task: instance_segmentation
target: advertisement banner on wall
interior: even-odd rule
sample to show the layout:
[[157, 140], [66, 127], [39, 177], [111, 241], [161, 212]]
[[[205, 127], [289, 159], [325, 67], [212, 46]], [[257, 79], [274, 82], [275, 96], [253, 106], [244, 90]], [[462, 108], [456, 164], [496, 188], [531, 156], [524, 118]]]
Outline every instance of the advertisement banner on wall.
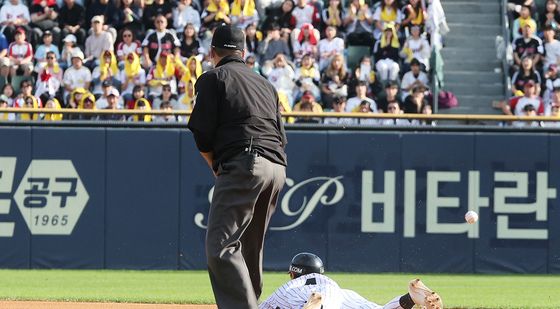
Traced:
[[[287, 179], [265, 242], [265, 269], [284, 270], [291, 257], [299, 251], [311, 251], [322, 257], [329, 271], [390, 272], [560, 273], [560, 234], [558, 201], [558, 163], [553, 159], [560, 155], [560, 136], [552, 134], [496, 133], [289, 131]], [[0, 137], [12, 146], [0, 150], [0, 268], [119, 268], [142, 269], [204, 269], [206, 265], [204, 246], [205, 229], [213, 185], [213, 177], [197, 151], [190, 132], [178, 129], [60, 128], [1, 128]], [[463, 216], [469, 209], [479, 213], [480, 221], [467, 225]]]

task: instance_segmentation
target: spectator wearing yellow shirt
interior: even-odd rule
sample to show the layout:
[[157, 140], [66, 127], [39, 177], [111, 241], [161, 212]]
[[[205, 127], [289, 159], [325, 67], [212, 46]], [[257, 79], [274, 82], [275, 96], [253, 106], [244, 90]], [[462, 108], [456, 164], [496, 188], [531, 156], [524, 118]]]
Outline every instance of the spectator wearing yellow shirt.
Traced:
[[229, 4], [227, 0], [209, 0], [209, 3], [205, 10], [201, 13], [202, 27], [205, 30], [209, 30], [211, 31], [223, 23], [227, 24], [231, 24], [232, 20], [229, 16], [230, 14], [230, 8]]
[[[294, 105], [293, 112], [303, 112], [322, 113], [323, 110], [320, 104], [315, 101], [315, 98], [311, 92], [307, 91], [303, 95], [300, 102]], [[321, 118], [304, 117], [297, 117], [294, 123], [321, 123]]]
[[374, 37], [378, 41], [381, 37], [388, 24], [393, 24], [398, 31], [402, 22], [403, 18], [402, 12], [398, 9], [398, 5], [396, 0], [382, 0], [381, 5], [377, 7], [373, 15], [373, 19], [375, 23]]
[[536, 22], [531, 16], [531, 7], [524, 4], [521, 8], [520, 12], [519, 17], [514, 20], [512, 27], [512, 33], [513, 41], [522, 36], [523, 32], [523, 30], [522, 30], [527, 24], [534, 23], [536, 24]]

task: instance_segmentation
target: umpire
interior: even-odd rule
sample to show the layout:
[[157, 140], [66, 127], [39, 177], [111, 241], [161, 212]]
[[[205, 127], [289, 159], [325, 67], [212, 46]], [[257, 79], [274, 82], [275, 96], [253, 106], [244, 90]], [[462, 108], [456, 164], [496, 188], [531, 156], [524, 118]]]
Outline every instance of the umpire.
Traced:
[[266, 230], [277, 203], [279, 192], [285, 183], [285, 169], [287, 162], [284, 150], [286, 139], [279, 109], [278, 95], [274, 87], [265, 79], [248, 68], [244, 61], [245, 35], [239, 28], [222, 25], [215, 30], [211, 45], [211, 55], [215, 68], [200, 76], [195, 85], [195, 105], [187, 127], [193, 132], [198, 150], [216, 175], [215, 186], [208, 221], [206, 240], [206, 250], [209, 274], [216, 302], [219, 308], [233, 309], [258, 308], [257, 300], [262, 293], [262, 265], [264, 238]]

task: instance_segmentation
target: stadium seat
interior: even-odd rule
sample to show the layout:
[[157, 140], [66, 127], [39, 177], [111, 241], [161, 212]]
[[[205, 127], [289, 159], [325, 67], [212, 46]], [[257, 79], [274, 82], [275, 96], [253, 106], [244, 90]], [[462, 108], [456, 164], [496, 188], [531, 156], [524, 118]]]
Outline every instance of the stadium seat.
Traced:
[[533, 17], [539, 24], [539, 31], [542, 31], [542, 27], [544, 27], [545, 26], [540, 24], [541, 18], [541, 14], [545, 11], [546, 7], [546, 4], [547, 0], [534, 0], [536, 9], [535, 12], [532, 12]]
[[14, 93], [19, 93], [20, 91], [20, 85], [22, 81], [27, 80], [31, 81], [32, 85], [34, 85], [33, 78], [34, 77], [28, 76], [17, 75], [11, 77], [11, 83], [14, 90]]
[[545, 9], [547, 0], [535, 0], [535, 5], [538, 13], [539, 12], [540, 12], [544, 10]]
[[349, 70], [353, 70], [360, 62], [363, 57], [369, 55], [370, 53], [370, 48], [367, 46], [349, 45], [346, 50], [346, 62]]
[[7, 78], [5, 77], [0, 77], [0, 89], [3, 89], [4, 85], [9, 83]]

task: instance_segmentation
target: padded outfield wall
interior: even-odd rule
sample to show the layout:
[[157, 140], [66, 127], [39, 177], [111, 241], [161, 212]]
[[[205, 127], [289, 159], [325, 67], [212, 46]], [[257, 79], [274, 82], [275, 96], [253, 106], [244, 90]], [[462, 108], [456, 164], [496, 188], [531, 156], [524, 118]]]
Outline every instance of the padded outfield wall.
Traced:
[[[533, 132], [310, 131], [289, 130], [288, 135], [288, 178], [267, 236], [264, 267], [270, 270], [285, 270], [291, 257], [300, 250], [314, 252], [324, 259], [328, 271], [393, 272], [507, 273], [560, 273], [560, 135], [552, 132]], [[205, 269], [204, 234], [213, 180], [207, 166], [196, 150], [191, 133], [181, 128], [135, 128], [1, 127], [0, 135], [0, 268], [167, 269]], [[463, 214], [470, 209], [480, 212], [479, 223], [471, 225], [464, 223]]]

